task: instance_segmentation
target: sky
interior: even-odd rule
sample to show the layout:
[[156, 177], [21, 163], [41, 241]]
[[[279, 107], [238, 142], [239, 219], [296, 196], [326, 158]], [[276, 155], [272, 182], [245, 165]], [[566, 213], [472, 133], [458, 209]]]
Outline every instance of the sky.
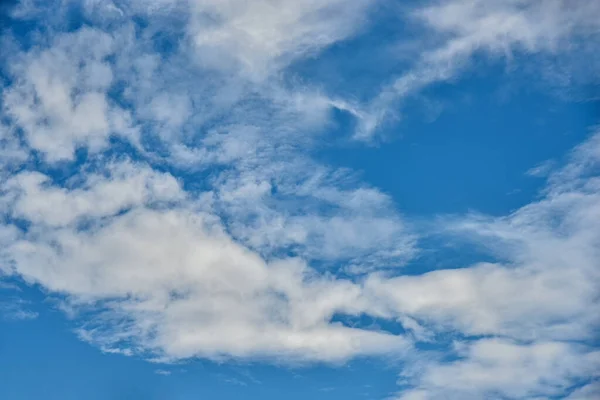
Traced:
[[342, 399], [411, 400], [544, 399], [589, 400], [600, 396], [600, 1], [584, 0], [11, 0], [0, 2], [0, 398], [4, 400], [139, 399]]

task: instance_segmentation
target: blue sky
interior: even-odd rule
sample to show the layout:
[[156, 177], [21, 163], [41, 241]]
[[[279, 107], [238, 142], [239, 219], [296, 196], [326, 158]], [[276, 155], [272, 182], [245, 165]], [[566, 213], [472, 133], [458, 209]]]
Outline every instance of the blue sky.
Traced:
[[456, 399], [595, 399], [600, 393], [600, 350], [597, 313], [600, 282], [600, 134], [598, 130], [600, 6], [593, 1], [532, 0], [254, 0], [21, 0], [0, 4], [0, 399], [235, 399], [246, 398], [427, 400]]

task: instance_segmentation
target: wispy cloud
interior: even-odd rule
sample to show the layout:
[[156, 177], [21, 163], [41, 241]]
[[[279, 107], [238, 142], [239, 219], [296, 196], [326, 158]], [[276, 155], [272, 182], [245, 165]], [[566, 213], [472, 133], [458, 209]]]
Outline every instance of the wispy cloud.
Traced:
[[[573, 3], [565, 0], [452, 0], [428, 2], [409, 11], [404, 17], [421, 28], [421, 35], [415, 40], [420, 41], [419, 51], [414, 56], [416, 63], [383, 88], [380, 94], [357, 115], [360, 121], [355, 137], [360, 140], [371, 140], [381, 123], [395, 113], [405, 99], [415, 95], [432, 84], [459, 79], [462, 72], [469, 69], [474, 58], [481, 55], [492, 58], [501, 58], [510, 63], [514, 57], [522, 54], [533, 55], [551, 55], [557, 58], [569, 57], [574, 48], [585, 49], [581, 42], [597, 41], [600, 30], [600, 7], [594, 2]], [[538, 78], [545, 74], [545, 65], [537, 63], [536, 74]], [[596, 65], [594, 49], [588, 50], [591, 64]], [[572, 73], [583, 70], [575, 68]], [[593, 70], [588, 70], [588, 74], [594, 74]], [[556, 74], [548, 73], [558, 79]]]
[[39, 315], [37, 312], [30, 310], [31, 303], [16, 296], [12, 296], [5, 300], [0, 300], [0, 317], [6, 320], [15, 320], [19, 321], [24, 320], [29, 320], [36, 319]]
[[[356, 356], [399, 356], [409, 365], [401, 372], [402, 399], [566, 396], [575, 383], [590, 383], [570, 395], [575, 399], [597, 392], [598, 351], [590, 344], [600, 322], [590, 309], [598, 303], [600, 187], [597, 174], [600, 161], [600, 133], [576, 148], [564, 166], [538, 168], [530, 174], [547, 175], [547, 184], [537, 200], [503, 217], [470, 214], [437, 218], [436, 233], [483, 248], [497, 260], [408, 276], [400, 268], [419, 254], [418, 240], [430, 233], [403, 217], [388, 194], [362, 181], [355, 172], [325, 164], [314, 156], [330, 127], [332, 107], [348, 112], [361, 121], [355, 137], [368, 141], [397, 103], [435, 83], [458, 77], [478, 53], [510, 59], [514, 54], [561, 54], [574, 40], [597, 34], [600, 9], [591, 1], [574, 7], [563, 1], [501, 1], [455, 0], [420, 4], [403, 16], [423, 29], [424, 38], [408, 70], [391, 79], [377, 98], [364, 104], [329, 92], [289, 67], [361, 32], [376, 1], [238, 1], [162, 0], [151, 1], [85, 1], [79, 10], [84, 26], [65, 30], [63, 3], [21, 2], [12, 17], [40, 20], [41, 29], [19, 44], [8, 32], [4, 42], [12, 44], [10, 57], [1, 55], [7, 79], [2, 89], [0, 128], [0, 270], [59, 296], [79, 325], [78, 336], [105, 351], [165, 361], [202, 357], [212, 359], [257, 359], [281, 362], [342, 362]], [[340, 316], [380, 318], [405, 328], [401, 334], [338, 322]], [[436, 342], [438, 350], [431, 352], [417, 350], [419, 342]], [[25, 318], [36, 314], [19, 308], [15, 314]]]
[[172, 374], [172, 372], [168, 370], [160, 369], [158, 369], [154, 371], [156, 375], [168, 376]]

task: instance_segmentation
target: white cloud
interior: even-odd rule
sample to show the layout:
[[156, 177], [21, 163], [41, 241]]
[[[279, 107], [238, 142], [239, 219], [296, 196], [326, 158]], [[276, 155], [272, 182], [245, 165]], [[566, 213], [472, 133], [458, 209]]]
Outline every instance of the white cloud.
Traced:
[[[590, 1], [546, 0], [453, 0], [427, 2], [422, 6], [417, 6], [408, 14], [410, 22], [415, 22], [424, 29], [423, 35], [429, 38], [420, 45], [414, 66], [387, 85], [378, 96], [357, 115], [360, 121], [355, 137], [361, 140], [371, 139], [379, 125], [391, 115], [399, 102], [433, 84], [457, 78], [466, 68], [474, 56], [481, 54], [492, 57], [503, 57], [510, 61], [514, 54], [549, 54], [557, 56], [568, 53], [582, 41], [597, 42], [600, 29], [600, 7], [597, 2]], [[536, 68], [538, 78], [545, 73]], [[597, 46], [589, 56], [597, 55]]]
[[470, 399], [495, 398], [520, 399], [562, 395], [582, 377], [586, 378], [597, 373], [600, 363], [600, 352], [587, 352], [565, 343], [557, 342], [541, 342], [523, 345], [500, 339], [482, 339], [467, 346], [457, 361], [445, 363], [434, 362], [426, 365], [419, 373], [419, 386], [400, 395], [399, 399], [405, 400], [420, 399], [440, 399], [453, 398]]
[[576, 390], [567, 397], [566, 400], [586, 400], [596, 398], [600, 395], [600, 385], [597, 380], [584, 386]]
[[[391, 351], [405, 351], [409, 345], [405, 338], [387, 333], [348, 327], [330, 321], [336, 313], [355, 315], [378, 312], [363, 295], [360, 285], [347, 280], [334, 279], [316, 272], [299, 259], [273, 259], [268, 262], [233, 240], [225, 233], [217, 216], [209, 213], [215, 207], [209, 194], [187, 194], [170, 174], [156, 172], [142, 163], [111, 162], [98, 170], [84, 164], [80, 173], [61, 184], [38, 172], [21, 172], [2, 185], [2, 203], [10, 218], [18, 218], [30, 224], [26, 231], [8, 225], [2, 239], [4, 272], [22, 277], [27, 283], [39, 283], [53, 293], [61, 294], [76, 316], [79, 310], [95, 310], [93, 318], [82, 321], [80, 337], [108, 351], [129, 354], [151, 352], [165, 359], [239, 357], [260, 357], [299, 361], [341, 361], [357, 355], [385, 354]], [[366, 192], [346, 201], [349, 207], [382, 201], [377, 193]], [[237, 196], [251, 197], [251, 191]]]
[[562, 395], [581, 380], [596, 376], [600, 355], [591, 344], [596, 339], [600, 320], [595, 312], [598, 306], [600, 244], [600, 188], [596, 169], [600, 163], [600, 132], [596, 134], [574, 150], [567, 165], [550, 175], [544, 198], [501, 218], [473, 217], [460, 218], [449, 224], [452, 234], [465, 235], [468, 240], [484, 246], [502, 261], [494, 264], [482, 264], [451, 270], [440, 270], [417, 276], [386, 279], [374, 277], [367, 285], [371, 293], [387, 302], [388, 312], [404, 314], [416, 319], [424, 329], [437, 333], [458, 333], [474, 339], [465, 339], [456, 350], [459, 360], [448, 362], [439, 361], [427, 362], [406, 374], [407, 380], [415, 389], [399, 396], [404, 399], [444, 399], [449, 393], [458, 398], [475, 398], [502, 396], [512, 399], [529, 397]]
[[232, 67], [232, 63], [246, 75], [253, 79], [263, 79], [302, 56], [316, 52], [357, 32], [366, 21], [365, 13], [372, 0], [329, 0], [325, 1], [311, 0], [281, 0], [271, 1], [261, 0], [250, 2], [243, 0], [190, 0], [192, 15], [189, 29], [199, 53], [208, 53], [210, 57], [203, 57], [202, 61], [220, 69]]
[[553, 168], [555, 164], [552, 160], [547, 160], [537, 165], [530, 169], [526, 172], [526, 175], [533, 177], [537, 177], [539, 178], [543, 177], [547, 177]]
[[283, 249], [290, 249], [306, 258], [333, 261], [345, 260], [364, 266], [399, 266], [415, 254], [415, 236], [393, 209], [393, 205], [389, 197], [375, 189], [358, 186], [352, 176], [343, 171], [330, 170], [306, 160], [300, 160], [293, 162], [278, 162], [263, 166], [261, 163], [222, 175], [223, 181], [219, 182], [216, 196], [218, 206], [226, 217], [230, 230], [235, 237], [252, 247], [268, 254]]
[[91, 173], [84, 177], [85, 181], [83, 185], [73, 190], [52, 186], [51, 178], [38, 172], [23, 172], [12, 177], [0, 187], [7, 195], [3, 202], [9, 209], [12, 204], [12, 217], [23, 218], [36, 224], [58, 227], [68, 225], [84, 218], [97, 218], [110, 216], [140, 204], [182, 200], [185, 196], [178, 183], [172, 176], [159, 173], [149, 168], [126, 162], [109, 164], [99, 173]]
[[[208, 170], [216, 166], [224, 171], [211, 182], [215, 208], [224, 217], [235, 238], [262, 252], [275, 253], [292, 249], [307, 257], [331, 261], [343, 256], [360, 268], [382, 261], [388, 266], [398, 266], [414, 254], [414, 239], [386, 196], [355, 181], [342, 190], [335, 187], [350, 179], [341, 171], [332, 170], [304, 157], [318, 139], [314, 132], [327, 124], [327, 111], [335, 102], [305, 86], [284, 88], [277, 79], [264, 83], [249, 82], [246, 77], [221, 70], [211, 70], [194, 64], [192, 58], [210, 56], [200, 52], [193, 57], [187, 52], [196, 51], [180, 38], [170, 54], [156, 53], [152, 40], [153, 30], [139, 32], [119, 17], [119, 24], [108, 34], [98, 29], [84, 28], [73, 33], [57, 35], [46, 50], [34, 48], [20, 55], [20, 62], [13, 69], [17, 84], [5, 90], [5, 111], [24, 132], [28, 145], [44, 154], [47, 161], [71, 160], [78, 145], [93, 153], [102, 150], [112, 134], [124, 138], [150, 159], [162, 158], [181, 167]], [[288, 12], [299, 13], [296, 24], [310, 24], [304, 31], [319, 30], [323, 23], [314, 21], [330, 15], [336, 20], [346, 18], [344, 13], [333, 12], [345, 2], [337, 1], [328, 5], [315, 2], [296, 4]], [[96, 202], [103, 204], [100, 208], [112, 207], [127, 191], [102, 201], [92, 193], [68, 201], [60, 191], [52, 191], [42, 204], [19, 203], [23, 208], [52, 207], [55, 202], [70, 201], [73, 207], [64, 212], [74, 215], [79, 207], [91, 207]], [[230, 10], [222, 3], [194, 5], [209, 8], [215, 12], [233, 13], [249, 23], [256, 17], [254, 7]], [[43, 183], [41, 174], [33, 173], [20, 176], [32, 191]], [[99, 107], [79, 112], [77, 102], [88, 94]], [[223, 29], [234, 29], [224, 16]], [[259, 195], [252, 188], [268, 191]], [[346, 12], [356, 13], [356, 4]], [[123, 118], [111, 119], [110, 112]], [[338, 29], [332, 22], [326, 29]], [[284, 25], [274, 21], [279, 30]], [[145, 18], [158, 18], [152, 13]]]
[[[334, 314], [377, 313], [356, 282], [331, 278], [308, 267], [305, 260], [282, 257], [290, 247], [306, 259], [349, 260], [360, 266], [387, 259], [394, 266], [411, 255], [413, 240], [385, 194], [364, 186], [344, 172], [325, 167], [303, 155], [314, 143], [314, 132], [327, 123], [330, 99], [304, 86], [285, 88], [276, 76], [277, 70], [302, 54], [309, 54], [353, 33], [367, 3], [335, 1], [328, 3], [305, 1], [276, 6], [260, 3], [274, 13], [266, 25], [255, 20], [263, 13], [242, 3], [194, 2], [193, 18], [210, 13], [220, 18], [210, 33], [225, 38], [223, 42], [203, 39], [195, 20], [183, 27], [195, 36], [193, 46], [175, 33], [176, 43], [169, 53], [156, 52], [152, 27], [142, 31], [115, 14], [102, 16], [118, 22], [109, 34], [94, 28], [84, 28], [23, 52], [13, 72], [16, 84], [4, 90], [5, 113], [24, 133], [28, 145], [43, 154], [47, 163], [72, 160], [77, 146], [90, 150], [89, 161], [63, 183], [29, 166], [2, 185], [2, 202], [8, 220], [2, 240], [3, 270], [62, 295], [73, 312], [91, 307], [95, 318], [83, 321], [80, 336], [107, 351], [128, 354], [150, 352], [168, 359], [195, 357], [262, 357], [301, 361], [340, 361], [357, 355], [381, 354], [409, 347], [404, 337], [331, 323]], [[157, 172], [142, 162], [108, 162], [101, 153], [113, 134], [130, 141], [146, 160], [202, 172], [214, 170], [212, 178], [199, 182], [202, 188], [187, 193], [170, 174]], [[123, 14], [142, 12], [152, 22], [163, 15], [165, 9], [144, 10], [140, 3], [118, 5]], [[206, 48], [218, 45], [220, 52], [233, 59], [229, 65], [217, 65]], [[245, 53], [237, 50], [249, 36], [259, 47]], [[111, 118], [113, 111], [124, 117], [118, 127]], [[13, 218], [26, 224], [25, 230], [11, 225]], [[259, 41], [262, 35], [274, 34], [272, 43]], [[258, 78], [269, 75], [276, 78], [268, 82]]]
[[431, 60], [449, 61], [458, 57], [471, 55], [474, 51], [482, 49], [495, 53], [509, 54], [513, 51], [522, 49], [528, 52], [548, 51], [555, 52], [558, 46], [565, 44], [570, 35], [582, 31], [586, 33], [598, 29], [597, 16], [600, 10], [597, 4], [586, 2], [575, 5], [568, 1], [558, 0], [531, 1], [527, 0], [498, 0], [486, 1], [459, 0], [447, 2], [438, 2], [418, 10], [414, 13], [415, 17], [421, 20], [429, 27], [437, 32], [448, 35], [450, 39], [442, 47], [427, 55]]
[[370, 306], [361, 296], [360, 287], [350, 282], [321, 277], [299, 260], [284, 260], [265, 263], [260, 257], [235, 243], [223, 233], [213, 217], [187, 209], [155, 210], [142, 207], [111, 218], [85, 230], [69, 227], [50, 229], [34, 229], [7, 246], [15, 266], [13, 271], [29, 282], [43, 284], [49, 291], [65, 294], [73, 306], [98, 306], [102, 312], [83, 327], [81, 334], [86, 339], [108, 349], [151, 350], [168, 359], [195, 357], [263, 357], [302, 361], [340, 361], [359, 354], [382, 354], [405, 349], [408, 344], [404, 338], [380, 332], [351, 328], [329, 322], [335, 313], [360, 314]]
[[19, 141], [14, 132], [14, 128], [1, 123], [0, 124], [0, 165], [2, 168], [0, 171], [0, 177], [3, 177], [14, 165], [18, 165], [27, 160], [28, 154]]
[[28, 52], [12, 57], [10, 67], [14, 83], [3, 92], [3, 105], [6, 115], [23, 131], [25, 139], [31, 148], [41, 152], [48, 161], [71, 160], [77, 147], [82, 146], [95, 153], [106, 148], [108, 139], [112, 134], [119, 135], [135, 140], [136, 132], [129, 124], [129, 117], [127, 112], [113, 104], [107, 93], [113, 81], [112, 67], [106, 59], [113, 54], [113, 38], [106, 33], [90, 28], [83, 28], [77, 32], [58, 35], [49, 49], [43, 50], [32, 49]]
[[[85, 2], [88, 18], [104, 28], [85, 28], [44, 40], [15, 56], [12, 71], [13, 84], [3, 90], [3, 123], [0, 127], [1, 196], [0, 265], [3, 274], [16, 275], [59, 296], [80, 324], [79, 336], [106, 351], [171, 360], [192, 358], [260, 358], [291, 362], [340, 362], [356, 356], [398, 354], [415, 365], [403, 371], [403, 382], [411, 388], [402, 398], [470, 398], [566, 395], [573, 383], [591, 378], [598, 366], [598, 353], [587, 347], [600, 322], [589, 308], [598, 305], [600, 186], [596, 174], [600, 153], [600, 133], [576, 149], [566, 167], [551, 173], [542, 198], [505, 217], [467, 216], [440, 219], [441, 231], [488, 249], [498, 260], [411, 276], [373, 270], [400, 266], [416, 254], [416, 234], [398, 212], [390, 196], [361, 182], [352, 172], [327, 166], [309, 156], [321, 140], [320, 131], [328, 125], [331, 106], [350, 112], [367, 124], [361, 134], [367, 137], [386, 114], [389, 105], [435, 82], [455, 77], [477, 52], [504, 56], [516, 51], [557, 53], [567, 38], [597, 29], [598, 7], [593, 3], [571, 8], [564, 2], [458, 0], [428, 3], [410, 15], [433, 32], [433, 45], [422, 48], [414, 68], [396, 80], [366, 109], [286, 75], [286, 67], [360, 31], [371, 1], [161, 1]], [[413, 334], [400, 335], [332, 321], [339, 315], [374, 317], [400, 323]], [[453, 349], [443, 355], [415, 352], [411, 341], [429, 341], [456, 338]], [[122, 158], [102, 154], [115, 136], [136, 147]], [[314, 266], [326, 264], [365, 276], [343, 279]], [[80, 146], [90, 153], [82, 165], [69, 164]], [[64, 182], [52, 175], [58, 161], [64, 161]], [[132, 14], [151, 22], [145, 29], [130, 22]], [[574, 399], [595, 391], [594, 383], [572, 394]], [[32, 149], [42, 154], [39, 164], [26, 162]], [[167, 36], [166, 45], [155, 38], [158, 32]]]

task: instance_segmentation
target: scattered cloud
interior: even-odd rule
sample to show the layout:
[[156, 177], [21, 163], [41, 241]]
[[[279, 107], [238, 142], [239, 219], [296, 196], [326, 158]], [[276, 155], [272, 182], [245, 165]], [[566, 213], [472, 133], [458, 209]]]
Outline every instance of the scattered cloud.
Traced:
[[[395, 356], [407, 362], [400, 375], [401, 399], [567, 397], [578, 400], [596, 392], [600, 355], [592, 343], [600, 322], [590, 310], [598, 306], [600, 219], [600, 132], [576, 148], [563, 166], [541, 164], [528, 173], [548, 179], [540, 197], [506, 216], [466, 215], [437, 217], [436, 234], [481, 248], [495, 259], [420, 274], [404, 275], [401, 268], [420, 254], [419, 241], [430, 233], [401, 214], [390, 195], [362, 181], [355, 172], [325, 164], [315, 154], [327, 137], [333, 107], [351, 114], [361, 122], [355, 138], [368, 140], [397, 103], [431, 85], [458, 77], [479, 54], [510, 59], [519, 54], [560, 54], [579, 39], [597, 34], [600, 9], [593, 1], [574, 6], [565, 1], [491, 0], [455, 0], [420, 4], [403, 16], [421, 28], [425, 37], [412, 67], [392, 80], [375, 100], [362, 104], [330, 93], [288, 67], [353, 37], [369, 26], [369, 12], [378, 1], [274, 1], [126, 0], [109, 2], [85, 1], [80, 9], [83, 26], [65, 30], [62, 2], [50, 10], [39, 1], [22, 1], [11, 16], [31, 20], [45, 16], [44, 29], [21, 43], [5, 33], [15, 52], [3, 58], [0, 127], [0, 271], [59, 297], [76, 322], [79, 337], [104, 351], [168, 362], [192, 358], [264, 360], [291, 363], [323, 362], [340, 363], [357, 356]], [[340, 322], [339, 316], [378, 318], [403, 327], [402, 333]], [[22, 300], [0, 303], [0, 311], [19, 319], [36, 318]], [[436, 351], [418, 350], [420, 344], [436, 342]], [[254, 382], [246, 376], [228, 381], [233, 384]]]
[[112, 68], [106, 59], [113, 55], [113, 39], [110, 35], [92, 28], [83, 28], [77, 32], [57, 35], [50, 48], [42, 50], [34, 49], [11, 58], [10, 70], [13, 83], [3, 91], [3, 106], [5, 114], [23, 134], [29, 146], [43, 154], [48, 161], [72, 160], [77, 147], [83, 146], [93, 153], [105, 149], [112, 134], [125, 136], [135, 141], [136, 132], [129, 124], [129, 116], [126, 111], [113, 104], [107, 93], [113, 80]]

